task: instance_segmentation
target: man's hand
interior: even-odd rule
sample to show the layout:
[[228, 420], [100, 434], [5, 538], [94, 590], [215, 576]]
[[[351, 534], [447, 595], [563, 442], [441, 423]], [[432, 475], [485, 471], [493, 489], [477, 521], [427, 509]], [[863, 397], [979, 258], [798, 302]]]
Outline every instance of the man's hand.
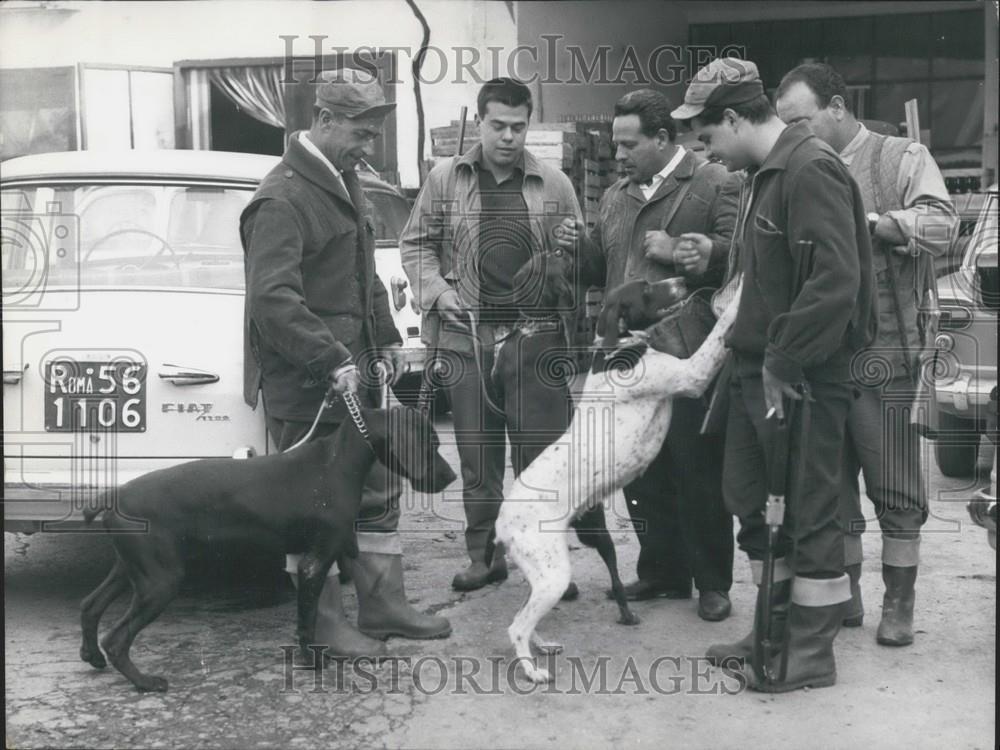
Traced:
[[457, 292], [453, 289], [448, 289], [438, 297], [435, 306], [442, 319], [447, 322], [467, 330], [469, 329], [468, 319]]
[[645, 231], [643, 243], [643, 248], [646, 258], [659, 261], [663, 263], [671, 263], [675, 261], [674, 248], [675, 240], [668, 234], [664, 231], [660, 230]]
[[683, 233], [674, 247], [674, 261], [684, 272], [694, 275], [702, 275], [707, 271], [712, 251], [712, 240], [704, 234], [696, 233]]
[[360, 383], [360, 377], [356, 365], [352, 362], [337, 367], [332, 374], [333, 385], [334, 391], [338, 394], [342, 394], [346, 392], [357, 393]]
[[391, 344], [383, 347], [380, 353], [382, 362], [389, 368], [387, 373], [390, 385], [396, 385], [403, 375], [406, 374], [407, 365], [401, 344]]
[[895, 251], [901, 254], [908, 254], [909, 252], [907, 248], [908, 242], [895, 220], [891, 218], [888, 214], [881, 214], [878, 219], [873, 233], [875, 237], [883, 242], [893, 246]]
[[586, 230], [585, 225], [581, 222], [572, 217], [565, 217], [555, 230], [555, 236], [557, 245], [565, 249], [576, 250], [581, 239], [585, 236]]
[[762, 370], [762, 379], [766, 414], [767, 418], [776, 417], [779, 421], [784, 419], [783, 401], [784, 397], [794, 400], [801, 400], [802, 396], [792, 384], [781, 380], [770, 372], [765, 366]]

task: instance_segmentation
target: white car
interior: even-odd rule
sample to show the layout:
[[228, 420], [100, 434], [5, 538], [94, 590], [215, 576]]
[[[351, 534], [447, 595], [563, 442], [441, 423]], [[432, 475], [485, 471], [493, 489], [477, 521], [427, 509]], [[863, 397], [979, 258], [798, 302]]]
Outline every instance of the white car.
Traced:
[[[21, 157], [2, 164], [4, 451], [4, 530], [28, 531], [73, 528], [81, 510], [98, 492], [155, 469], [197, 458], [259, 454], [269, 451], [262, 408], [253, 411], [242, 399], [244, 262], [237, 221], [260, 179], [278, 162], [278, 157], [216, 152], [163, 150], [151, 152], [68, 152]], [[364, 173], [360, 180], [375, 209], [377, 229], [376, 266], [390, 296], [392, 313], [407, 350], [410, 370], [399, 392], [405, 397], [416, 394], [423, 365], [419, 315], [399, 260], [398, 235], [409, 214], [406, 201], [392, 186]]]

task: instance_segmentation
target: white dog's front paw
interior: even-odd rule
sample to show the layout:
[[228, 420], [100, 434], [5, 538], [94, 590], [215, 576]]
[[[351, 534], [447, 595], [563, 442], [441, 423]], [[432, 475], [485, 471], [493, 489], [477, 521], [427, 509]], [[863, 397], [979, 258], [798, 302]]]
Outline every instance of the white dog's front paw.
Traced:
[[544, 684], [551, 681], [551, 677], [549, 671], [543, 668], [538, 667], [529, 661], [524, 661], [522, 665], [525, 675], [530, 681], [536, 684]]

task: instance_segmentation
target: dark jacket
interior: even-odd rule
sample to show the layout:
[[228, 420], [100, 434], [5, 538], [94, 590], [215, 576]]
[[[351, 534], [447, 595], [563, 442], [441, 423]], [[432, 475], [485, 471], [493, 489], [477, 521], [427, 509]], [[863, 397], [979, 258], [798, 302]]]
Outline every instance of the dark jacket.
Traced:
[[[244, 398], [256, 407], [258, 390], [262, 388], [267, 415], [286, 420], [313, 420], [323, 397], [332, 371], [352, 356], [357, 360], [364, 352], [401, 340], [391, 318], [386, 290], [374, 271], [374, 226], [369, 205], [358, 187], [359, 212], [347, 192], [328, 169], [299, 142], [297, 134], [292, 137], [282, 160], [265, 178], [241, 215], [241, 236], [246, 256], [245, 349]], [[325, 421], [340, 421], [345, 417], [341, 403], [325, 413]]]
[[[709, 163], [689, 150], [674, 170], [660, 185], [651, 199], [647, 201], [640, 188], [625, 177], [607, 189], [600, 204], [598, 222], [583, 246], [583, 282], [612, 289], [627, 281], [638, 279], [654, 282], [673, 276], [686, 276], [690, 291], [705, 286], [719, 286], [725, 273], [731, 239], [735, 227], [740, 181], [720, 164]], [[708, 270], [696, 277], [673, 264], [646, 259], [642, 248], [645, 231], [663, 230], [673, 237], [689, 232], [704, 233], [712, 239], [713, 246]], [[689, 183], [681, 205], [670, 215], [684, 185]]]
[[[744, 360], [761, 359], [769, 371], [786, 382], [849, 380], [852, 356], [874, 339], [877, 321], [870, 240], [860, 191], [837, 154], [810, 131], [806, 122], [787, 127], [751, 180], [751, 201], [738, 235], [744, 283], [736, 320], [726, 341]], [[805, 254], [800, 242], [813, 242], [811, 261]]]

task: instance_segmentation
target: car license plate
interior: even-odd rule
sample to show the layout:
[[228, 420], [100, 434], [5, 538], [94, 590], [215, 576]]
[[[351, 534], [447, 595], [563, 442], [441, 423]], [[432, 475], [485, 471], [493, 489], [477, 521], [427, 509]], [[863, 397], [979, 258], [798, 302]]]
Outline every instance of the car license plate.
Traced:
[[125, 360], [109, 362], [95, 362], [58, 359], [47, 362], [45, 382], [45, 430], [55, 432], [92, 431], [107, 431], [127, 433], [146, 431], [146, 365]]

